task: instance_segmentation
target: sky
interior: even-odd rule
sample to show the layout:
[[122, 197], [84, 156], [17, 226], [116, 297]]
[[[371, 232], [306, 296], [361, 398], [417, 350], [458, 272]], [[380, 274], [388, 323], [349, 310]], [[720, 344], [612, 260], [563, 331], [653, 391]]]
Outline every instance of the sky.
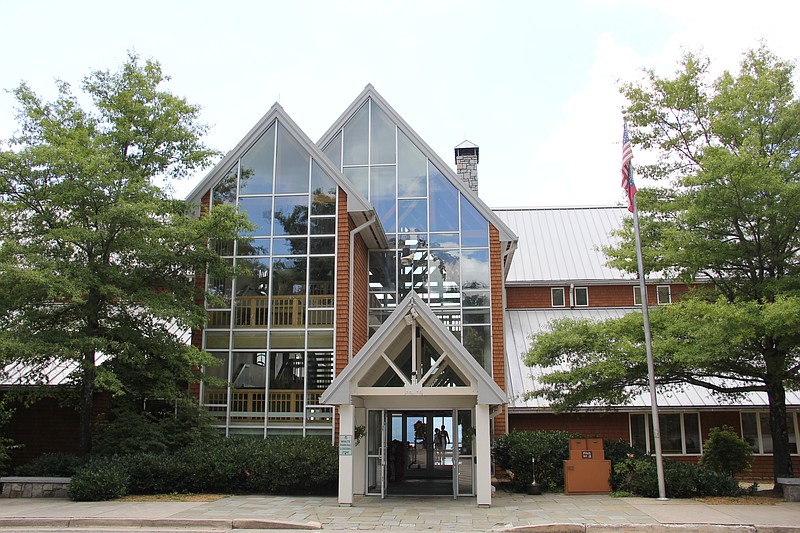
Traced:
[[[91, 1], [0, 0], [4, 28], [0, 37], [0, 139], [8, 139], [16, 131], [15, 102], [9, 91], [24, 80], [46, 100], [55, 97], [55, 79], [67, 81], [78, 93], [81, 79], [93, 70], [114, 70], [125, 61], [129, 50], [158, 61], [171, 79], [166, 88], [202, 108], [201, 120], [211, 127], [205, 143], [223, 153], [233, 148], [275, 101], [279, 103], [312, 140], [317, 141], [369, 82], [444, 161], [454, 167], [453, 147], [466, 139], [480, 146], [479, 195], [490, 207], [593, 205], [624, 205], [620, 174], [623, 97], [618, 93], [621, 83], [638, 81], [645, 67], [664, 75], [674, 73], [684, 52], [700, 52], [710, 57], [714, 71], [736, 70], [743, 52], [764, 43], [782, 59], [800, 59], [800, 41], [797, 37], [800, 2], [769, 0], [565, 0], [561, 1], [509, 0], [293, 0], [271, 1], [139, 0], [135, 2]], [[176, 196], [186, 196], [209, 169], [173, 185]], [[653, 156], [634, 151], [634, 164]]]

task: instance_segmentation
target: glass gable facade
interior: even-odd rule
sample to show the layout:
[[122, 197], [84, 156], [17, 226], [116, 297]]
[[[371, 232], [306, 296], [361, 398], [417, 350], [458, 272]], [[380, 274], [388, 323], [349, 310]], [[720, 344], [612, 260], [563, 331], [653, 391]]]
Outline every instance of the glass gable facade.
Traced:
[[221, 203], [234, 204], [249, 216], [254, 228], [235, 242], [211, 243], [235, 267], [236, 275], [231, 279], [208, 279], [208, 323], [203, 338], [203, 348], [219, 360], [219, 366], [206, 369], [207, 375], [214, 379], [202, 385], [201, 401], [218, 420], [226, 435], [240, 434], [261, 437], [286, 434], [331, 436], [333, 428], [332, 408], [318, 405], [318, 398], [333, 380], [335, 255], [337, 184], [277, 119], [216, 184], [211, 191], [211, 208]]
[[460, 192], [377, 102], [370, 97], [322, 149], [376, 209], [390, 244], [390, 250], [369, 252], [369, 313], [370, 335], [376, 331], [402, 298], [412, 290], [418, 293], [438, 317], [486, 370], [491, 374], [491, 354], [489, 224], [465, 195]]

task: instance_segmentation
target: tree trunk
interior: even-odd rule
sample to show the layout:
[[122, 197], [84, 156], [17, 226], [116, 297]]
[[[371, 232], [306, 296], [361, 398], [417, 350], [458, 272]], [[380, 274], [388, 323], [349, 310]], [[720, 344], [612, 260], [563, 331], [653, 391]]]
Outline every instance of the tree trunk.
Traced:
[[793, 477], [793, 471], [790, 452], [785, 395], [785, 388], [782, 379], [776, 378], [768, 380], [767, 389], [769, 404], [769, 418], [773, 449], [773, 466], [775, 482], [777, 484], [777, 477]]
[[82, 371], [82, 387], [81, 400], [80, 423], [80, 456], [86, 456], [91, 452], [94, 385], [96, 372], [95, 361], [95, 353], [93, 349], [85, 352], [81, 363]]

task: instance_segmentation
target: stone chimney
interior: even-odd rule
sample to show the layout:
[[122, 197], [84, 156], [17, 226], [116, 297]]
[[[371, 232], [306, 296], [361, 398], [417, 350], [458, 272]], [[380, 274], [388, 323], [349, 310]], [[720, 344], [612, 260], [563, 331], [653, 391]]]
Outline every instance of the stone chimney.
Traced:
[[478, 193], [478, 182], [477, 165], [479, 161], [479, 150], [478, 146], [467, 140], [466, 140], [455, 147], [456, 170], [466, 187], [472, 191], [477, 197]]

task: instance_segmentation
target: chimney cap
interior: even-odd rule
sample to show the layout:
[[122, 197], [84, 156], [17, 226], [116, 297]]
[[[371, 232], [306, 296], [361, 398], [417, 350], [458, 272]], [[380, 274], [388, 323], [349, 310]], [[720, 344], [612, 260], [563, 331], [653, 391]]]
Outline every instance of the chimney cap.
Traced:
[[479, 147], [475, 144], [468, 140], [465, 140], [455, 147], [455, 156], [458, 160], [458, 157], [463, 155], [465, 156], [474, 155], [479, 162]]

